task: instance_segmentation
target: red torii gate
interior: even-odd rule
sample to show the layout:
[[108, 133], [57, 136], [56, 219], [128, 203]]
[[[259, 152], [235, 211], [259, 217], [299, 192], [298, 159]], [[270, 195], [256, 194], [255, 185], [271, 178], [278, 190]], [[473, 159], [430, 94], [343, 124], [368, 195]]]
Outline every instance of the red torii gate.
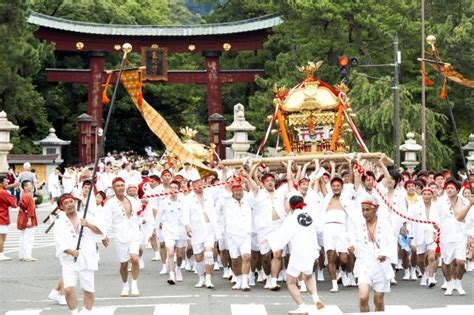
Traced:
[[[45, 40], [54, 45], [56, 50], [61, 51], [87, 53], [90, 58], [90, 69], [46, 69], [48, 82], [68, 82], [88, 85], [88, 105], [87, 114], [79, 116], [79, 163], [91, 163], [95, 157], [97, 128], [102, 127], [103, 108], [101, 103], [102, 85], [106, 82], [105, 61], [107, 54], [119, 51], [122, 44], [127, 42], [133, 45], [133, 52], [141, 52], [141, 48], [156, 46], [167, 48], [169, 53], [189, 52], [201, 53], [204, 58], [205, 70], [190, 71], [186, 70], [168, 70], [168, 81], [159, 81], [163, 83], [190, 83], [207, 85], [207, 92], [209, 123], [211, 142], [216, 143], [218, 152], [221, 158], [225, 158], [225, 148], [221, 141], [225, 139], [225, 126], [222, 118], [223, 110], [221, 92], [221, 84], [254, 82], [256, 76], [263, 75], [263, 69], [243, 70], [220, 70], [219, 59], [223, 51], [253, 51], [261, 49], [272, 27], [283, 22], [278, 15], [271, 15], [240, 21], [226, 23], [177, 26], [137, 25], [123, 25], [88, 23], [63, 19], [32, 12], [28, 19], [29, 23], [39, 26], [34, 33], [35, 37]], [[218, 122], [219, 129], [212, 127]]]

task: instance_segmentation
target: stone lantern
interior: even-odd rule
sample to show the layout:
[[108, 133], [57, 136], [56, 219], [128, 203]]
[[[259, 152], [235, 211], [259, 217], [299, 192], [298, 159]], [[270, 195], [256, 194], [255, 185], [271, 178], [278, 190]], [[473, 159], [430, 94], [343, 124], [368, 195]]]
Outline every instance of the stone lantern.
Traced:
[[255, 130], [255, 127], [245, 120], [244, 110], [244, 106], [239, 103], [234, 106], [234, 119], [231, 125], [226, 127], [226, 130], [233, 132], [234, 134], [233, 138], [222, 142], [226, 145], [231, 145], [234, 154], [233, 158], [238, 159], [246, 157], [248, 151], [250, 147], [250, 145], [256, 141], [248, 140], [248, 133]]
[[8, 165], [7, 156], [9, 152], [13, 147], [13, 145], [10, 141], [10, 132], [18, 130], [19, 127], [15, 125], [7, 119], [7, 115], [3, 110], [0, 113], [0, 174], [6, 174], [8, 170]]
[[414, 172], [415, 167], [420, 164], [417, 159], [417, 153], [422, 151], [422, 146], [418, 144], [417, 143], [415, 139], [414, 141], [414, 133], [410, 132], [408, 134], [407, 132], [405, 143], [404, 143], [400, 146], [400, 150], [405, 153], [404, 154], [404, 160], [401, 164], [405, 166], [407, 170], [410, 174], [413, 174]]
[[71, 141], [63, 140], [57, 137], [56, 133], [54, 128], [50, 128], [49, 133], [47, 137], [41, 140], [32, 142], [36, 145], [41, 145], [43, 155], [47, 155], [56, 154], [57, 156], [54, 162], [60, 165], [63, 161], [61, 151], [62, 146], [70, 145]]
[[474, 133], [472, 133], [469, 135], [468, 142], [463, 148], [463, 150], [467, 152], [466, 163], [467, 163], [467, 167], [470, 173], [473, 173], [474, 171]]

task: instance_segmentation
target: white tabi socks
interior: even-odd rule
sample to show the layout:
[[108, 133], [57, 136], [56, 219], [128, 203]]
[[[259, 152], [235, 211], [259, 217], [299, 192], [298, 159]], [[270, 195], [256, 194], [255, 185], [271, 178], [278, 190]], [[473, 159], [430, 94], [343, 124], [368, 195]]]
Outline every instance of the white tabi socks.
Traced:
[[121, 295], [123, 297], [125, 297], [129, 295], [129, 282], [127, 281], [128, 282], [124, 282], [123, 285]]
[[132, 278], [131, 283], [131, 295], [134, 296], [138, 296], [139, 294], [139, 292], [137, 284], [137, 280], [133, 280]]
[[240, 290], [242, 285], [242, 277], [241, 275], [237, 276], [234, 275], [233, 277], [236, 281], [235, 285], [232, 288], [232, 290]]
[[332, 288], [330, 290], [331, 294], [332, 293], [338, 292], [338, 285], [337, 280], [332, 280]]

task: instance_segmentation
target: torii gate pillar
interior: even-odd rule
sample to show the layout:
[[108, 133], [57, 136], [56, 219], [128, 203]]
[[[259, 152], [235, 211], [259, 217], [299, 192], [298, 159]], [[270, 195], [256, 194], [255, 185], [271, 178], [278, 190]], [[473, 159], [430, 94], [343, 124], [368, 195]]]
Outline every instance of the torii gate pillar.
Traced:
[[[208, 113], [209, 117], [213, 117], [213, 114], [219, 114], [222, 118], [223, 110], [221, 92], [220, 67], [219, 60], [222, 53], [217, 50], [207, 50], [202, 52], [202, 54], [205, 58], [205, 66], [207, 73], [206, 81], [207, 85], [207, 93]], [[210, 121], [209, 126], [210, 142], [216, 144], [216, 151], [221, 159], [225, 159], [225, 146], [221, 143], [225, 138], [225, 129], [224, 120], [220, 119], [213, 122]], [[218, 124], [218, 132], [216, 132], [216, 128], [212, 125], [216, 123]]]

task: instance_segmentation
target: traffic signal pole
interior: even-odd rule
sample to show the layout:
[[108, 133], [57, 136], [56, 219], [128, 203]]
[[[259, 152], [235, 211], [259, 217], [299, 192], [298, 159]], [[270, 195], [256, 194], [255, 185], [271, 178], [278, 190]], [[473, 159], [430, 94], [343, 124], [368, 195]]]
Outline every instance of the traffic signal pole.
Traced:
[[400, 119], [399, 96], [399, 92], [400, 88], [399, 81], [399, 65], [400, 59], [399, 61], [398, 41], [398, 37], [399, 36], [395, 35], [393, 40], [394, 54], [394, 63], [393, 86], [394, 108], [393, 119], [394, 123], [393, 130], [393, 135], [394, 139], [393, 141], [395, 157], [395, 167], [397, 170], [400, 166]]

